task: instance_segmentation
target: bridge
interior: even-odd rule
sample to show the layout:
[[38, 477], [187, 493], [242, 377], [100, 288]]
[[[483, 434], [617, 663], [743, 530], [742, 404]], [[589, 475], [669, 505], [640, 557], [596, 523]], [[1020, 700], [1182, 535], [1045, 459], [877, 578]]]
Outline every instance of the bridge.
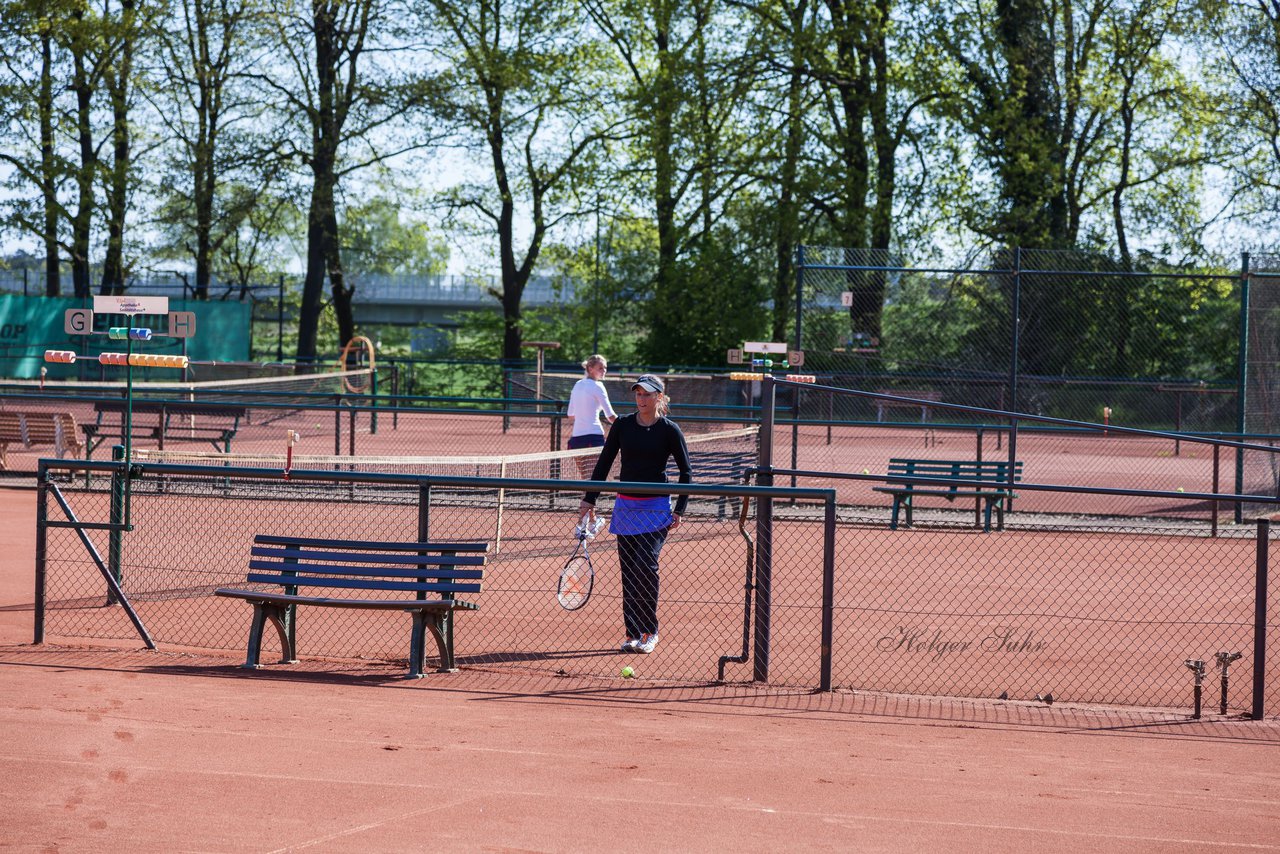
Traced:
[[[502, 289], [498, 277], [467, 275], [373, 275], [351, 274], [347, 279], [354, 287], [353, 307], [357, 322], [369, 325], [432, 326], [455, 327], [452, 316], [465, 311], [501, 311], [500, 302], [494, 294]], [[127, 289], [130, 294], [191, 298], [194, 292], [190, 275], [177, 272], [153, 272], [131, 279]], [[576, 292], [574, 281], [566, 277], [532, 277], [524, 292], [522, 303], [525, 307], [561, 305], [574, 300]], [[209, 285], [210, 300], [248, 298], [259, 302], [273, 300], [283, 287], [295, 292], [300, 288], [299, 278], [295, 276], [270, 284], [253, 285], [243, 290], [238, 284], [222, 281]], [[0, 292], [38, 296], [44, 294], [43, 271], [0, 270]]]

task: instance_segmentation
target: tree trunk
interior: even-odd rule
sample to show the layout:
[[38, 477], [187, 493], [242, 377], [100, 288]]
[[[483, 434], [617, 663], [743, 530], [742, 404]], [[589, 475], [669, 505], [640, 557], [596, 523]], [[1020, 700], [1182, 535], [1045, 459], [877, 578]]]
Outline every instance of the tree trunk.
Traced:
[[[71, 259], [74, 293], [77, 298], [88, 298], [91, 294], [89, 256], [92, 218], [94, 203], [94, 181], [97, 172], [98, 162], [92, 138], [91, 111], [91, 85], [85, 67], [87, 47], [81, 40], [73, 42], [73, 87], [76, 97], [77, 134], [80, 152], [80, 165], [76, 172], [77, 208], [72, 221]], [[83, 24], [82, 14], [78, 12], [74, 15], [78, 24]]]
[[129, 85], [132, 71], [133, 33], [133, 0], [121, 0], [121, 28], [118, 60], [107, 74], [107, 88], [111, 103], [113, 121], [112, 130], [113, 159], [107, 194], [107, 245], [100, 291], [104, 295], [125, 293], [124, 232], [128, 201], [128, 185], [131, 153], [128, 108]]
[[807, 0], [800, 0], [786, 9], [790, 23], [791, 70], [788, 78], [785, 134], [778, 180], [779, 190], [775, 245], [774, 311], [771, 333], [771, 341], [790, 341], [793, 333], [793, 310], [796, 286], [794, 264], [794, 256], [799, 243], [799, 205], [795, 197], [800, 154], [804, 139], [802, 108], [805, 81], [802, 70], [807, 60], [803, 43], [803, 35], [808, 8]]
[[678, 285], [677, 265], [679, 246], [679, 228], [676, 221], [674, 127], [680, 97], [675, 67], [676, 59], [670, 51], [670, 9], [663, 5], [654, 24], [658, 66], [654, 89], [651, 129], [651, 148], [655, 170], [654, 197], [656, 224], [658, 236], [658, 253], [652, 309], [653, 315], [651, 334], [656, 341], [669, 341], [683, 326], [682, 319], [669, 316], [668, 306], [676, 305], [672, 292]]
[[312, 190], [309, 208], [307, 235], [306, 268], [299, 314], [299, 326], [296, 356], [296, 372], [301, 373], [311, 372], [310, 364], [317, 356], [317, 335], [323, 300], [325, 278], [324, 224], [320, 210], [323, 204], [320, 198], [321, 193], [318, 174]]
[[45, 252], [45, 292], [47, 296], [56, 297], [61, 295], [60, 266], [60, 247], [58, 239], [58, 213], [60, 208], [57, 196], [57, 167], [55, 162], [53, 136], [52, 53], [52, 40], [49, 23], [43, 21], [40, 34], [41, 52], [40, 93], [38, 107], [40, 129], [41, 163], [40, 177], [43, 206], [43, 240]]

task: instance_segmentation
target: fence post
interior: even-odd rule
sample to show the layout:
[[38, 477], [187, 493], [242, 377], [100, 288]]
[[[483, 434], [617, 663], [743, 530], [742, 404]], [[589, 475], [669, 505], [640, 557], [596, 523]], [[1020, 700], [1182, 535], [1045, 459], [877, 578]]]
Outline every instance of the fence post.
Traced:
[[[126, 524], [126, 510], [128, 499], [126, 492], [130, 463], [126, 456], [126, 449], [124, 445], [113, 445], [112, 450], [112, 461], [123, 463], [112, 470], [111, 477], [109, 518], [111, 526], [108, 536], [108, 570], [118, 584], [122, 582], [123, 540], [123, 529]], [[108, 589], [107, 605], [119, 604], [115, 593]]]
[[[773, 497], [763, 495], [757, 503], [756, 542], [756, 591], [754, 623], [753, 680], [767, 683], [769, 678], [772, 550], [772, 521]], [[762, 378], [761, 409], [761, 433], [758, 484], [762, 486], [773, 486], [772, 463], [776, 389], [773, 377], [767, 371]]]
[[1018, 411], [1018, 381], [1020, 337], [1021, 268], [1020, 247], [1014, 247], [1013, 256], [1013, 267], [1011, 271], [1013, 288], [1011, 303], [1011, 343], [1009, 385], [1010, 400], [1007, 408], [1011, 411]]
[[1260, 518], [1257, 522], [1257, 558], [1255, 576], [1255, 611], [1254, 634], [1252, 710], [1251, 717], [1255, 720], [1261, 720], [1264, 716], [1266, 665], [1266, 634], [1268, 610], [1268, 576], [1270, 520]]
[[[1249, 252], [1243, 252], [1241, 267], [1240, 313], [1238, 355], [1237, 420], [1236, 429], [1238, 441], [1244, 441], [1246, 430], [1246, 398], [1248, 370], [1249, 308], [1250, 297]], [[1234, 494], [1243, 494], [1244, 476], [1244, 449], [1236, 448]], [[1237, 525], [1243, 523], [1243, 505], [1238, 500], [1235, 504], [1234, 520]]]
[[280, 273], [278, 280], [277, 330], [277, 362], [283, 362], [283, 352], [284, 298], [284, 274]]
[[48, 470], [42, 461], [38, 467], [37, 481], [38, 495], [36, 514], [35, 567], [34, 629], [33, 643], [40, 644], [44, 642], [45, 628], [45, 612], [47, 548], [47, 534]]
[[803, 340], [802, 336], [803, 326], [802, 320], [803, 310], [803, 294], [804, 272], [806, 262], [805, 257], [805, 246], [802, 244], [797, 246], [796, 253], [796, 285], [795, 308], [796, 313], [795, 322], [795, 348], [799, 350], [803, 349]]
[[820, 691], [830, 691], [832, 687], [832, 668], [833, 648], [835, 549], [836, 503], [836, 492], [832, 489], [825, 502], [822, 607], [822, 627], [820, 677]]

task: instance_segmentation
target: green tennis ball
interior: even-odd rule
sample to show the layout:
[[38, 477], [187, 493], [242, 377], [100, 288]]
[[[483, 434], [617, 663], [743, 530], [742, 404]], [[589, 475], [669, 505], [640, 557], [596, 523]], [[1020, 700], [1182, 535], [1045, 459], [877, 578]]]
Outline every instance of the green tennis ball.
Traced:
[[1177, 487], [1176, 490], [1179, 494], [1185, 491], [1183, 487]]
[[861, 473], [865, 475], [869, 474], [869, 469], [864, 468]]
[[624, 678], [629, 679], [634, 677], [634, 671], [632, 667], [628, 665], [629, 666], [624, 666], [621, 670], [621, 676]]

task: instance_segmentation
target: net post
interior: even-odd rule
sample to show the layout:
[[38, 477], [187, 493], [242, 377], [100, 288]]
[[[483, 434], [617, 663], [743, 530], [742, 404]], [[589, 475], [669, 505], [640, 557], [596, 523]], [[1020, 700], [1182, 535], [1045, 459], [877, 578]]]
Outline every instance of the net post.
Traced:
[[341, 395], [334, 395], [334, 456], [339, 456], [342, 454], [341, 447]]
[[[497, 496], [497, 508], [495, 528], [495, 543], [494, 548], [495, 554], [501, 553], [503, 519], [505, 499], [505, 488], [499, 488]], [[499, 468], [499, 478], [506, 478], [507, 474], [507, 461], [505, 458], [501, 460]]]
[[431, 487], [429, 482], [420, 480], [418, 488], [418, 507], [417, 536], [419, 542], [430, 542], [430, 519]]
[[[755, 681], [767, 683], [769, 679], [772, 551], [772, 517], [773, 497], [763, 496], [758, 501], [756, 527], [756, 591], [754, 620], [753, 677]], [[766, 372], [762, 380], [761, 407], [761, 433], [758, 484], [762, 486], [773, 486], [772, 462], [775, 416], [776, 388], [774, 378]]]
[[1255, 576], [1255, 603], [1252, 704], [1251, 716], [1253, 720], [1262, 720], [1264, 716], [1265, 684], [1266, 674], [1266, 634], [1268, 610], [1268, 580], [1270, 520], [1263, 518], [1257, 520], [1257, 556]]

